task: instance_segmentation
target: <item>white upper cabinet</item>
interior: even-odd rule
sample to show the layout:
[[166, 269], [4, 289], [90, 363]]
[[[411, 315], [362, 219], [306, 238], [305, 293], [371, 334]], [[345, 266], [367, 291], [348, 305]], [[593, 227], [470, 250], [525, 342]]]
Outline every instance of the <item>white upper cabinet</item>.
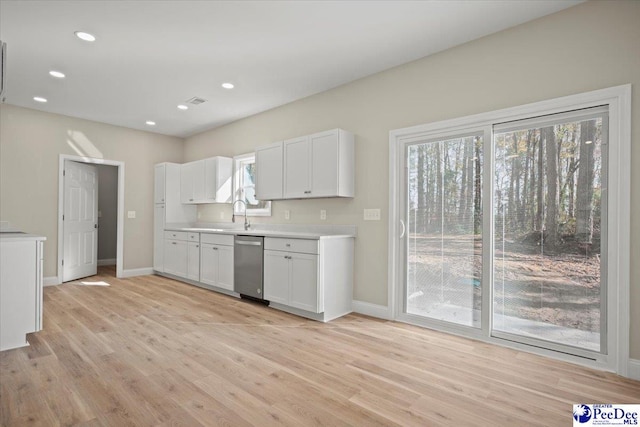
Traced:
[[303, 137], [288, 140], [283, 142], [284, 160], [284, 187], [283, 198], [354, 197], [354, 135], [341, 129], [335, 129]]
[[284, 198], [298, 198], [309, 197], [311, 186], [311, 151], [308, 136], [305, 136], [284, 141]]
[[261, 200], [275, 200], [283, 198], [283, 143], [279, 142], [266, 146], [257, 148], [255, 152], [256, 176], [256, 199]]
[[156, 164], [154, 170], [154, 203], [157, 204], [165, 203], [165, 189], [166, 191], [165, 182], [165, 164]]
[[185, 204], [220, 203], [230, 203], [232, 194], [232, 159], [224, 157], [214, 157], [183, 164], [181, 167], [180, 188], [181, 202]]

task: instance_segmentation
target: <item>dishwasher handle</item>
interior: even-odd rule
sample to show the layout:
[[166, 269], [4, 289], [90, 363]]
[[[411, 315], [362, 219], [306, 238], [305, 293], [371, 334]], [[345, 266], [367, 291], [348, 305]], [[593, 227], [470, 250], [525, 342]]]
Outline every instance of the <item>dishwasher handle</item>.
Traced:
[[262, 246], [262, 242], [258, 241], [248, 241], [236, 240], [235, 243], [237, 245], [257, 246]]

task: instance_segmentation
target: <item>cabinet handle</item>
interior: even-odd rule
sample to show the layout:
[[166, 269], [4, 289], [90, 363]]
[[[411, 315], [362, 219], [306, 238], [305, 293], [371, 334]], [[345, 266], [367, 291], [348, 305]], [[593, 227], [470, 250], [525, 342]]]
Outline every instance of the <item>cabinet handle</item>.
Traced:
[[285, 246], [288, 247], [292, 246], [291, 245], [287, 243]]
[[190, 198], [189, 201], [193, 201], [195, 199]]
[[213, 250], [217, 250], [220, 248], [217, 247], [213, 247]]
[[197, 248], [199, 248], [199, 245], [194, 246]]
[[174, 245], [178, 244], [176, 242], [172, 242], [173, 246]]

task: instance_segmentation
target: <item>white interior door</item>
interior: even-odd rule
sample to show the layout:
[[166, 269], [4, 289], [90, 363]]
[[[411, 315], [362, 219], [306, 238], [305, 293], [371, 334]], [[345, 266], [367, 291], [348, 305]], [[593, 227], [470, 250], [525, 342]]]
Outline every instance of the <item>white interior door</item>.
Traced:
[[63, 275], [63, 282], [97, 274], [97, 210], [98, 180], [97, 167], [93, 165], [66, 160], [65, 164], [64, 189], [63, 236], [64, 242]]

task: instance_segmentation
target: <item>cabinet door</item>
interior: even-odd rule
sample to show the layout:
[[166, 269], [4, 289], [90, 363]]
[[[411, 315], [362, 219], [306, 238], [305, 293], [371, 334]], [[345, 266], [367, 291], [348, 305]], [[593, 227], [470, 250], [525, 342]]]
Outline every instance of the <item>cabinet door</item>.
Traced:
[[317, 265], [318, 259], [318, 255], [313, 255], [294, 253], [290, 253], [291, 272], [290, 277], [289, 305], [293, 307], [312, 312], [318, 312], [318, 293], [317, 280], [318, 270]]
[[200, 259], [200, 282], [217, 287], [218, 277], [218, 270], [219, 256], [217, 247], [211, 244], [201, 244]]
[[289, 306], [289, 271], [290, 265], [288, 257], [291, 255], [286, 252], [264, 250], [264, 299]]
[[194, 177], [195, 169], [193, 163], [187, 163], [180, 166], [180, 199], [182, 203], [194, 203], [194, 183], [195, 175]]
[[255, 158], [256, 164], [256, 198], [259, 200], [269, 200], [282, 199], [283, 195], [283, 145], [281, 141], [280, 143], [275, 144], [257, 149]]
[[302, 198], [310, 196], [310, 177], [311, 173], [309, 140], [306, 135], [305, 137], [297, 138], [290, 140], [284, 142], [284, 198]]
[[187, 278], [195, 281], [199, 281], [200, 277], [200, 244], [197, 242], [188, 242], [187, 247], [188, 247], [187, 256]]
[[335, 129], [331, 131], [324, 132], [310, 136], [311, 164], [311, 197], [317, 197], [334, 196], [338, 194], [338, 167], [339, 163], [338, 154], [338, 133]]
[[155, 166], [154, 171], [154, 203], [158, 204], [161, 203], [165, 203], [165, 164], [160, 164]]
[[[183, 241], [169, 240], [167, 245], [165, 243], [165, 272], [173, 274], [180, 277], [187, 277], [188, 263], [188, 251], [187, 242]], [[166, 271], [167, 263], [170, 267], [171, 271]], [[169, 247], [168, 260], [167, 257], [167, 247]]]
[[218, 247], [218, 277], [217, 286], [229, 290], [234, 290], [234, 246], [222, 246], [222, 245]]
[[206, 189], [205, 164], [205, 160], [201, 160], [199, 161], [191, 162], [191, 173], [193, 181], [193, 198], [195, 202], [201, 202], [206, 201]]
[[160, 272], [164, 272], [164, 238], [165, 216], [165, 207], [164, 203], [159, 205], [155, 205], [154, 212], [154, 233], [153, 237], [154, 241], [153, 264], [153, 269]]
[[210, 158], [204, 160], [204, 197], [207, 202], [217, 202], [217, 192], [218, 188], [217, 171], [217, 158]]
[[177, 250], [177, 242], [169, 239], [164, 239], [164, 272], [171, 274], [176, 274], [177, 268], [176, 258]]

